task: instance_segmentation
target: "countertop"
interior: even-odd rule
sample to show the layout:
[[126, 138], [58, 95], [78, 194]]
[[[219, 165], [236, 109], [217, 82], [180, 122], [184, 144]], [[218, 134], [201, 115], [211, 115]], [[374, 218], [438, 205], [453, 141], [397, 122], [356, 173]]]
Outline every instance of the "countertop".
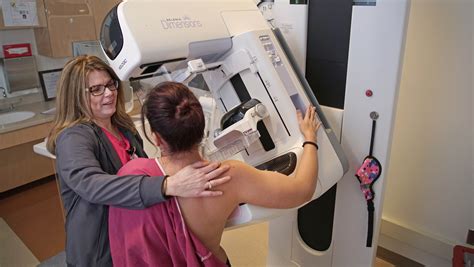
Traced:
[[[12, 103], [15, 108], [10, 112], [29, 111], [36, 113], [33, 117], [22, 121], [7, 124], [3, 124], [0, 120], [0, 135], [6, 133], [30, 127], [50, 122], [54, 120], [54, 112], [48, 112], [48, 114], [42, 114], [42, 112], [49, 111], [56, 106], [56, 100], [44, 101], [41, 93], [33, 94], [11, 98], [0, 98], [0, 109], [8, 108]], [[128, 108], [127, 112], [132, 116], [140, 113], [141, 105], [136, 96], [134, 94], [134, 100], [133, 104], [127, 103], [126, 109]], [[10, 111], [2, 111], [0, 114], [8, 113]]]
[[33, 126], [50, 122], [54, 119], [54, 113], [50, 115], [48, 114], [42, 114], [40, 113], [51, 109], [55, 107], [55, 100], [52, 101], [42, 101], [31, 103], [21, 105], [21, 104], [16, 105], [12, 112], [19, 111], [30, 111], [36, 113], [33, 117], [26, 120], [21, 121], [7, 124], [3, 124], [0, 120], [0, 134], [2, 134], [13, 131]]

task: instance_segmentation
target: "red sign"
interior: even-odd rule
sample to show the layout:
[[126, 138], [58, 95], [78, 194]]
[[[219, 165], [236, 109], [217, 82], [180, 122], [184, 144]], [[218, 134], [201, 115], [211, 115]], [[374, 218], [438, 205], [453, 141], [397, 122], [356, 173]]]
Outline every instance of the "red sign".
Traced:
[[19, 44], [15, 44], [3, 45], [3, 48], [4, 58], [14, 58], [19, 57], [32, 56], [31, 45], [28, 43], [23, 43]]

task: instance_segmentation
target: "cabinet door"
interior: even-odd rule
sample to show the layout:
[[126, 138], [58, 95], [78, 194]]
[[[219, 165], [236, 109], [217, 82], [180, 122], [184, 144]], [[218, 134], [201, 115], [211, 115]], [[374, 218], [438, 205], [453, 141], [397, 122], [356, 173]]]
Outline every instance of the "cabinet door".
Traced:
[[41, 29], [35, 30], [35, 34], [39, 53], [45, 55], [56, 57], [65, 57], [72, 56], [72, 42], [79, 41], [95, 40], [96, 36], [94, 18], [91, 8], [87, 0], [44, 0], [48, 25], [48, 29]]
[[95, 25], [96, 35], [97, 39], [100, 39], [100, 33], [103, 21], [105, 17], [112, 8], [122, 2], [121, 0], [103, 0], [99, 1], [95, 0], [88, 0], [93, 12]]
[[96, 40], [96, 35], [92, 16], [73, 16], [71, 17], [51, 17], [48, 19], [50, 39], [51, 39], [51, 49], [54, 57], [65, 57], [72, 56], [72, 42], [79, 41]]

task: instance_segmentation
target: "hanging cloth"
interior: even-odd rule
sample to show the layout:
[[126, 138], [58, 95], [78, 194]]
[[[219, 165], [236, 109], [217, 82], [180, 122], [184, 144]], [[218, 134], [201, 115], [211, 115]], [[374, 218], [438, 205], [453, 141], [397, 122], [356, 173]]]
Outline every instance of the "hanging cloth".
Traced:
[[367, 239], [366, 244], [367, 248], [372, 246], [373, 231], [374, 213], [374, 205], [373, 200], [375, 194], [373, 190], [373, 185], [380, 176], [382, 171], [381, 165], [377, 158], [373, 157], [373, 149], [375, 132], [376, 126], [376, 121], [379, 115], [375, 112], [371, 112], [372, 124], [372, 129], [370, 145], [369, 155], [365, 157], [364, 161], [357, 171], [355, 175], [360, 183], [360, 188], [363, 193], [365, 198], [367, 202], [368, 218]]

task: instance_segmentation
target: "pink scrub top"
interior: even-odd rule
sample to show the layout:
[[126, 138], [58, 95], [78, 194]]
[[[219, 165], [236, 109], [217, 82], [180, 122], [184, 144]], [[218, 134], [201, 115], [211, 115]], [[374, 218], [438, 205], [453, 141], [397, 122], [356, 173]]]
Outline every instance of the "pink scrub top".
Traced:
[[130, 148], [130, 143], [126, 137], [119, 131], [120, 137], [120, 139], [111, 133], [106, 129], [102, 127], [101, 128], [111, 143], [113, 147], [120, 159], [123, 165], [129, 161], [131, 160], [130, 156], [128, 152]]

